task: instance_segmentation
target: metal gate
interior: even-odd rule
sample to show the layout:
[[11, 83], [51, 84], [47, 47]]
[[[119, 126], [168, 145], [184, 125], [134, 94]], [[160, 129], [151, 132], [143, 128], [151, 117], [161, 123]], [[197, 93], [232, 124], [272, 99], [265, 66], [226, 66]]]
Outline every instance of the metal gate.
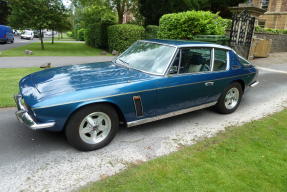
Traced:
[[241, 13], [233, 15], [232, 20], [232, 25], [230, 35], [230, 46], [238, 53], [242, 56], [248, 59], [249, 54], [253, 35], [254, 31], [255, 19], [255, 17], [251, 17], [247, 10], [245, 10], [241, 12]]

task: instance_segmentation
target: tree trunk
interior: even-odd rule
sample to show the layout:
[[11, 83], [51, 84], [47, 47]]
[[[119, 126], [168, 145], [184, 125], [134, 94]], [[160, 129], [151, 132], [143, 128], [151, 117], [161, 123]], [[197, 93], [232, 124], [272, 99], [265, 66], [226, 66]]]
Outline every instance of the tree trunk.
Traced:
[[52, 44], [54, 44], [54, 30], [52, 30]]
[[44, 48], [43, 35], [42, 29], [40, 29], [40, 37], [41, 45], [41, 49], [44, 50], [46, 48]]
[[118, 10], [117, 13], [118, 11], [118, 23], [121, 24], [123, 23], [123, 12]]
[[63, 39], [63, 32], [61, 32], [61, 39]]

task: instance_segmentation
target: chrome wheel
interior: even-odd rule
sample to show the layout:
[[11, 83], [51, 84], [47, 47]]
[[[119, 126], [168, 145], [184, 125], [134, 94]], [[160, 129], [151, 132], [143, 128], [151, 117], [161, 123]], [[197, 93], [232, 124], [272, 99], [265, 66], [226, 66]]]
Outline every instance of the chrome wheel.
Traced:
[[89, 144], [97, 144], [101, 142], [105, 139], [106, 139], [109, 134], [111, 130], [112, 124], [110, 117], [105, 113], [101, 112], [95, 112], [86, 116], [82, 121], [79, 128], [79, 134], [81, 139], [85, 142]]
[[230, 110], [236, 107], [239, 101], [240, 96], [240, 92], [239, 91], [237, 88], [234, 87], [229, 90], [228, 91], [225, 97], [224, 103], [226, 108]]

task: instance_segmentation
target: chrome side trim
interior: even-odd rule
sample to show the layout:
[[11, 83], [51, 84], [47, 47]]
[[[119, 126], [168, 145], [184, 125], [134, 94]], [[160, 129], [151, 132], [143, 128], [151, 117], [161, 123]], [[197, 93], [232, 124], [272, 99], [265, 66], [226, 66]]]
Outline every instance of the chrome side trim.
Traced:
[[[170, 88], [176, 87], [185, 86], [202, 83], [208, 82], [208, 79], [207, 81], [203, 81], [191, 83], [182, 84], [173, 86], [163, 87], [156, 88], [143, 90], [139, 91], [135, 91], [131, 92], [117, 94], [113, 95], [103, 96], [93, 98], [78, 100], [64, 103], [52, 105], [40, 107], [32, 108], [34, 110], [46, 108], [58, 106], [62, 106], [63, 105], [76, 103], [80, 102], [93, 101], [91, 100], [102, 99], [109, 98], [119, 96], [128, 95], [132, 94], [145, 92], [158, 90]], [[239, 77], [248, 75], [256, 73], [257, 72], [251, 72], [253, 73], [248, 73], [239, 75], [222, 78], [215, 79], [212, 81], [215, 81], [227, 79]], [[200, 73], [195, 73], [198, 74]]]
[[16, 112], [16, 116], [19, 121], [20, 122], [29, 128], [33, 130], [45, 129], [46, 128], [53, 127], [55, 124], [55, 122], [53, 122], [37, 124], [33, 119], [28, 113], [25, 107], [21, 104], [22, 96], [20, 95], [15, 95], [14, 98], [18, 111]]
[[210, 103], [209, 103], [193, 107], [187, 109], [183, 109], [178, 111], [176, 111], [161, 115], [153, 117], [142, 119], [134, 121], [129, 122], [127, 123], [127, 127], [131, 127], [147, 123], [163, 119], [179, 115], [190, 112], [198, 110], [209, 107], [216, 105], [217, 102], [212, 102]]

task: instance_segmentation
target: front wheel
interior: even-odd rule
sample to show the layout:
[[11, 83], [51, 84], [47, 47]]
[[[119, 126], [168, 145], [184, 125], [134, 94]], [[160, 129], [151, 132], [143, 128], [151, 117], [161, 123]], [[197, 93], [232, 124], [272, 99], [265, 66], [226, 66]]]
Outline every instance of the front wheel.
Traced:
[[119, 120], [118, 115], [114, 108], [108, 105], [100, 104], [95, 105], [91, 105], [83, 108], [78, 111], [74, 114], [72, 116], [67, 124], [65, 131], [66, 136], [69, 143], [76, 148], [82, 151], [90, 151], [98, 149], [103, 147], [109, 144], [115, 136], [119, 126]]
[[217, 104], [215, 107], [216, 111], [220, 113], [225, 114], [233, 113], [238, 107], [241, 101], [242, 95], [243, 93], [241, 85], [239, 83], [235, 82], [236, 83], [233, 83], [226, 89], [225, 90], [219, 99]]

